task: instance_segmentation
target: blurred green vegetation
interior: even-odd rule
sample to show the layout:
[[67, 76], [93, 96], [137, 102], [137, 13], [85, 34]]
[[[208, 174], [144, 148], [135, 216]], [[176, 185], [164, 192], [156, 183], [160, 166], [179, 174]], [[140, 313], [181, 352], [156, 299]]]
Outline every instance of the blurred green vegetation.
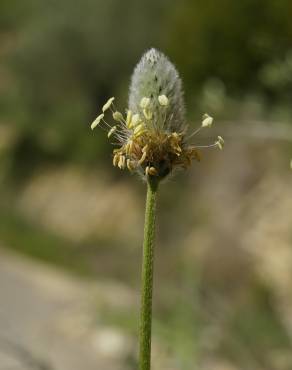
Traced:
[[161, 49], [178, 65], [184, 81], [187, 101], [198, 118], [202, 108], [209, 108], [204, 98], [206, 94], [213, 111], [226, 117], [226, 103], [220, 111], [220, 99], [223, 95], [240, 98], [252, 94], [271, 109], [278, 104], [290, 106], [291, 94], [291, 74], [292, 26], [290, 20], [292, 6], [290, 0], [264, 0], [260, 1], [248, 0], [239, 3], [231, 0], [224, 0], [219, 7], [217, 2], [184, 0], [180, 1], [151, 0], [146, 3], [129, 0], [123, 3], [116, 0], [102, 1], [87, 0], [81, 1], [46, 1], [28, 0], [24, 2], [3, 0], [0, 5], [0, 51], [1, 55], [0, 70], [1, 87], [0, 92], [1, 124], [14, 128], [17, 132], [11, 155], [14, 160], [13, 172], [24, 164], [34, 166], [38, 157], [56, 161], [71, 161], [89, 164], [103, 158], [108, 151], [103, 136], [98, 134], [89, 135], [88, 125], [96, 115], [101, 104], [108, 96], [117, 95], [122, 107], [127, 100], [127, 88], [133, 67], [144, 51], [152, 45]]

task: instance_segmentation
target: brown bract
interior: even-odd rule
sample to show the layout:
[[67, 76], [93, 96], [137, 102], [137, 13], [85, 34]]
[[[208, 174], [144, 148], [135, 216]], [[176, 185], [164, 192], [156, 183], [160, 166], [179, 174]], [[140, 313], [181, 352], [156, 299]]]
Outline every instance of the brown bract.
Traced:
[[136, 170], [140, 168], [144, 173], [153, 176], [157, 176], [161, 178], [172, 172], [175, 167], [187, 168], [191, 163], [193, 159], [200, 160], [200, 155], [198, 150], [193, 146], [189, 146], [184, 143], [184, 138], [183, 134], [174, 132], [169, 134], [162, 131], [154, 131], [152, 132], [148, 130], [138, 137], [130, 137], [126, 143], [119, 148], [114, 150], [113, 165], [123, 169], [127, 167], [130, 171]]

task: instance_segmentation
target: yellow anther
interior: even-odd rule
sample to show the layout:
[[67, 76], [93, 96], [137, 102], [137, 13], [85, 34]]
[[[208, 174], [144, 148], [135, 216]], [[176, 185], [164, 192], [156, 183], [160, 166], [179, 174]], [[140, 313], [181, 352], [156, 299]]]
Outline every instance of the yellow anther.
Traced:
[[162, 95], [158, 96], [158, 101], [161, 106], [167, 106], [169, 101], [167, 97], [165, 95]]
[[138, 125], [141, 121], [140, 116], [139, 114], [134, 114], [131, 121], [132, 127], [134, 127]]
[[104, 105], [102, 109], [103, 113], [107, 110], [109, 109], [113, 102], [115, 98], [113, 97], [111, 97]]
[[125, 156], [121, 155], [118, 162], [118, 166], [120, 169], [124, 169], [125, 168], [126, 160]]
[[119, 122], [122, 121], [124, 120], [122, 119], [124, 119], [122, 114], [119, 112], [117, 111], [113, 113], [113, 118], [114, 120]]
[[117, 130], [117, 126], [113, 126], [109, 131], [107, 136], [108, 136], [109, 139], [111, 135]]
[[157, 170], [156, 169], [156, 168], [151, 166], [148, 171], [148, 174], [153, 176], [157, 176], [158, 174]]
[[131, 128], [132, 118], [132, 111], [130, 110], [127, 111], [126, 124], [128, 128]]
[[145, 169], [145, 173], [148, 177], [149, 175], [152, 176], [157, 176], [158, 174], [157, 169], [156, 171], [155, 167], [150, 166], [152, 167], [147, 166]]
[[174, 147], [175, 152], [177, 156], [181, 156], [180, 155], [182, 151], [181, 147], [178, 145]]
[[144, 97], [143, 97], [140, 102], [140, 107], [143, 109], [147, 108], [149, 106], [150, 102], [150, 98]]
[[202, 127], [211, 127], [213, 123], [213, 118], [207, 114], [204, 114], [203, 116]]
[[179, 134], [177, 132], [173, 132], [171, 135], [173, 138], [178, 139], [179, 138]]
[[174, 151], [177, 156], [179, 156], [181, 154], [182, 150], [181, 146], [180, 148], [181, 139], [180, 135], [177, 133], [175, 132], [168, 136], [169, 138], [170, 145], [171, 147]]
[[115, 168], [118, 164], [120, 156], [119, 154], [115, 154], [113, 158], [113, 166], [115, 166]]
[[126, 144], [125, 146], [125, 150], [127, 155], [131, 153], [133, 149], [133, 144], [134, 146], [133, 140], [129, 140]]
[[137, 135], [138, 134], [145, 129], [144, 124], [142, 123], [140, 124], [139, 125], [135, 127], [134, 131], [134, 135]]
[[93, 122], [91, 125], [91, 129], [93, 130], [98, 124], [99, 126], [99, 124], [104, 117], [104, 114], [100, 114]]
[[127, 159], [127, 168], [131, 171], [133, 171], [135, 168], [134, 162], [129, 159]]
[[134, 135], [135, 139], [136, 139], [143, 135], [146, 131], [145, 129], [142, 130], [138, 132], [138, 133]]
[[145, 161], [147, 154], [148, 153], [144, 152], [138, 162], [138, 165], [140, 165]]

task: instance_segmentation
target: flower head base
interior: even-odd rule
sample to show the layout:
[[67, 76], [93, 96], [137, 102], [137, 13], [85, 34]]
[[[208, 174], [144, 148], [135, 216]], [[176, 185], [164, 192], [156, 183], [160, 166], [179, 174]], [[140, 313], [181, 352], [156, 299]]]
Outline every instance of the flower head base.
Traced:
[[[108, 132], [108, 137], [113, 137], [116, 141], [112, 144], [119, 145], [113, 152], [113, 165], [121, 169], [136, 170], [148, 179], [152, 177], [160, 180], [164, 178], [176, 168], [185, 168], [189, 166], [193, 159], [200, 160], [199, 149], [209, 147], [223, 148], [224, 141], [219, 135], [214, 144], [206, 146], [188, 145], [189, 139], [194, 136], [203, 128], [212, 126], [213, 118], [204, 114], [201, 127], [187, 137], [187, 126], [184, 118], [185, 114], [181, 81], [175, 68], [163, 54], [152, 48], [141, 59], [134, 71], [130, 88], [129, 105], [125, 115], [116, 110], [114, 103], [114, 98], [110, 98], [102, 108], [102, 112], [91, 125], [92, 130], [98, 125]], [[104, 118], [106, 110], [111, 110], [112, 117], [116, 123], [112, 126]]]

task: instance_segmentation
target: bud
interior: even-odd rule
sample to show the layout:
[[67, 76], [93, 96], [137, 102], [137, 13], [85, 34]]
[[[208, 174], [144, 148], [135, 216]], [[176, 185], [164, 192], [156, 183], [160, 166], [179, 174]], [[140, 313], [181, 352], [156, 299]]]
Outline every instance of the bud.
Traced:
[[152, 49], [145, 53], [140, 61], [137, 65], [132, 76], [129, 97], [129, 107], [133, 112], [137, 112], [141, 110], [140, 103], [145, 96], [150, 97], [149, 107], [147, 107], [153, 114], [154, 118], [158, 119], [161, 109], [161, 105], [168, 105], [166, 113], [166, 118], [164, 122], [165, 128], [171, 131], [183, 131], [185, 126], [185, 112], [182, 85], [181, 80], [175, 67], [164, 54], [154, 49]]

